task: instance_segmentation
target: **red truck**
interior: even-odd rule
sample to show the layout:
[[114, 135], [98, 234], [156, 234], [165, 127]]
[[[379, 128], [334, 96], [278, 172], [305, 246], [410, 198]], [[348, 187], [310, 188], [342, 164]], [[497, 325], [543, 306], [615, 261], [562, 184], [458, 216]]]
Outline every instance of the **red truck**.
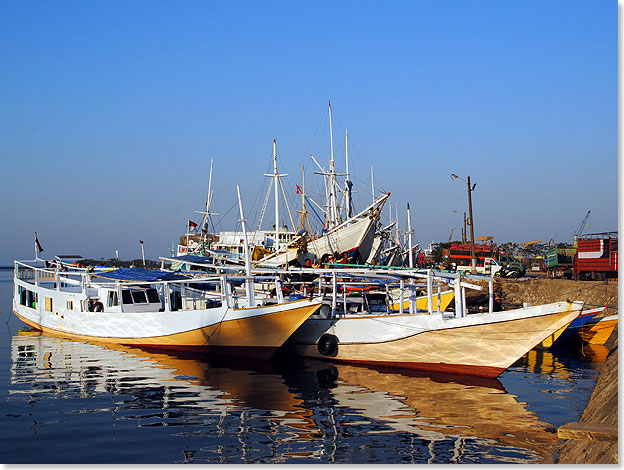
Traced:
[[[471, 245], [468, 243], [463, 244], [459, 243], [452, 243], [449, 249], [444, 249], [444, 257], [447, 264], [454, 264], [457, 266], [470, 266], [472, 261], [471, 252]], [[498, 251], [496, 245], [492, 243], [474, 244], [475, 251], [476, 265], [479, 266], [483, 266], [486, 258], [491, 258], [496, 259]]]
[[618, 232], [606, 232], [594, 234], [585, 235], [577, 239], [577, 252], [574, 260], [573, 267], [575, 279], [590, 280], [602, 280], [618, 277]]

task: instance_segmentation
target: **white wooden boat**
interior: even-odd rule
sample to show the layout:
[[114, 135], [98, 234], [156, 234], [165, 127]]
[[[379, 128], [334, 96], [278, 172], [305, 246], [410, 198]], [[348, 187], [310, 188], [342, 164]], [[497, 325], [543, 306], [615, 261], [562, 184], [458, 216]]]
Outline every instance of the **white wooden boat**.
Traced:
[[239, 283], [244, 280], [248, 286], [253, 286], [253, 277], [238, 277], [198, 275], [175, 275], [169, 272], [131, 269], [87, 271], [83, 269], [64, 267], [46, 268], [41, 261], [25, 262], [15, 261], [13, 312], [26, 324], [41, 331], [76, 339], [171, 350], [195, 350], [265, 358], [270, 357], [283, 343], [320, 305], [320, 300], [305, 299], [268, 305], [248, 291], [244, 297], [233, 294], [232, 282]]
[[[535, 346], [557, 330], [566, 326], [578, 317], [583, 307], [583, 302], [561, 302], [493, 313], [492, 278], [487, 278], [490, 282], [490, 308], [487, 314], [466, 314], [464, 288], [478, 288], [464, 282], [466, 278], [483, 279], [484, 276], [437, 274], [415, 270], [386, 274], [397, 279], [414, 275], [427, 276], [428, 297], [433, 298], [431, 281], [440, 276], [451, 278], [456, 290], [455, 301], [455, 313], [432, 312], [431, 307], [434, 303], [429, 299], [430, 310], [426, 313], [392, 313], [390, 309], [384, 311], [350, 313], [338, 310], [338, 296], [334, 295], [331, 309], [323, 308], [304, 323], [286, 342], [285, 347], [292, 354], [336, 361], [491, 377], [496, 377]], [[335, 277], [332, 282], [335, 291], [339, 283]], [[408, 296], [415, 304], [416, 295]], [[409, 311], [417, 312], [412, 305]], [[403, 309], [402, 299], [398, 305]]]
[[[388, 193], [378, 198], [375, 202], [353, 217], [336, 226], [317, 238], [307, 240], [307, 251], [319, 259], [326, 254], [342, 253], [347, 252], [360, 255], [360, 259], [366, 260], [372, 248], [379, 214], [390, 194]], [[290, 246], [280, 252], [274, 253], [260, 260], [257, 264], [261, 266], [268, 266], [281, 267], [297, 258], [298, 247]]]

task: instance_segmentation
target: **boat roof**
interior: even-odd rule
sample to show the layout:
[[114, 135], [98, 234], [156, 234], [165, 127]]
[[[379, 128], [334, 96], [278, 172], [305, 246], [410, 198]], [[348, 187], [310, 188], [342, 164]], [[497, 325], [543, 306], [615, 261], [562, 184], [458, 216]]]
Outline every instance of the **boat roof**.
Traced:
[[77, 260], [84, 259], [83, 256], [79, 255], [55, 255], [55, 258], [60, 261]]
[[119, 269], [99, 274], [95, 274], [99, 277], [110, 280], [136, 281], [143, 282], [163, 281], [172, 280], [188, 279], [188, 276], [183, 275], [166, 271], [146, 269], [142, 268], [119, 268]]
[[198, 255], [183, 255], [175, 257], [167, 258], [166, 259], [174, 261], [179, 261], [193, 263], [204, 263], [209, 264], [213, 262], [213, 259], [211, 258]]

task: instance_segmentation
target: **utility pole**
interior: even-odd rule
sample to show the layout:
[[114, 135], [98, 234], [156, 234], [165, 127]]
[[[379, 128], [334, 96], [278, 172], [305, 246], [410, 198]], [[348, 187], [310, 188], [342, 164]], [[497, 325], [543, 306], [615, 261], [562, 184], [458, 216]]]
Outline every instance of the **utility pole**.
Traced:
[[467, 222], [470, 226], [470, 233], [471, 255], [471, 259], [472, 273], [476, 272], [476, 261], [474, 245], [474, 222], [473, 215], [471, 194], [474, 190], [477, 184], [471, 185], [470, 180], [470, 176], [465, 180], [455, 174], [451, 174], [451, 180], [460, 179], [466, 182], [467, 186], [468, 197], [469, 213], [469, 217]]
[[471, 195], [473, 188], [470, 183], [470, 175], [467, 178], [467, 183], [468, 199], [469, 209], [470, 231], [471, 251], [472, 265], [472, 269], [473, 273], [476, 272], [476, 263], [474, 243], [474, 224]]

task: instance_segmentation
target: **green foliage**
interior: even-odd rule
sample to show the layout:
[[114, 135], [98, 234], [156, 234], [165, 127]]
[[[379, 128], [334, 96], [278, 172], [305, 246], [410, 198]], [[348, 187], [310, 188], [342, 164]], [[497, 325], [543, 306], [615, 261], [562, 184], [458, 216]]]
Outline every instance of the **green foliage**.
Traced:
[[545, 257], [547, 253], [548, 247], [547, 243], [538, 243], [530, 245], [524, 247], [520, 247], [519, 251], [521, 256], [528, 258]]
[[443, 263], [444, 259], [443, 250], [451, 247], [451, 243], [445, 242], [439, 242], [441, 243], [436, 243], [432, 246], [431, 257], [435, 263]]
[[507, 242], [502, 244], [498, 245], [499, 253], [500, 254], [504, 253], [505, 255], [514, 257], [517, 256], [520, 246], [518, 243], [512, 242]]

